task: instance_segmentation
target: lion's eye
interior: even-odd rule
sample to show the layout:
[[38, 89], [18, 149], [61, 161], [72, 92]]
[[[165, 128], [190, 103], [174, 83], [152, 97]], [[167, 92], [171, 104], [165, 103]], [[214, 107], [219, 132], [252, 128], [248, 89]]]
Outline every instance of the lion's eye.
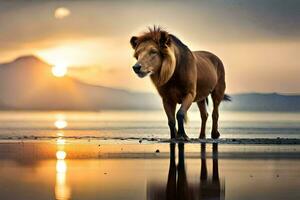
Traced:
[[155, 55], [159, 53], [158, 52], [154, 50], [152, 50], [148, 53], [151, 55]]

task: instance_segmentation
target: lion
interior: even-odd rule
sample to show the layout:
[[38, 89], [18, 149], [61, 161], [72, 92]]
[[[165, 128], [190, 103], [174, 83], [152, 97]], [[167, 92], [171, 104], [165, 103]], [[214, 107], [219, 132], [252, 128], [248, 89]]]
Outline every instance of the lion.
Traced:
[[[219, 106], [222, 100], [230, 100], [229, 96], [225, 94], [225, 73], [222, 61], [215, 55], [206, 51], [192, 51], [182, 42], [175, 36], [158, 27], [154, 26], [154, 28], [149, 28], [149, 31], [139, 36], [132, 36], [129, 42], [134, 50], [134, 56], [137, 61], [132, 68], [137, 75], [141, 78], [149, 75], [157, 90], [162, 99], [163, 106], [168, 119], [168, 125], [170, 129], [170, 135], [171, 139], [175, 138], [185, 140], [189, 139], [184, 129], [184, 124], [188, 110], [193, 102], [196, 102], [200, 111], [201, 121], [201, 128], [199, 136], [200, 139], [205, 139], [206, 122], [208, 117], [206, 106], [208, 96], [211, 95], [213, 103], [211, 138], [215, 139], [219, 138], [220, 134], [218, 130]], [[181, 104], [180, 109], [177, 111], [175, 120], [176, 104]], [[176, 127], [176, 118], [178, 125], [178, 133]]]

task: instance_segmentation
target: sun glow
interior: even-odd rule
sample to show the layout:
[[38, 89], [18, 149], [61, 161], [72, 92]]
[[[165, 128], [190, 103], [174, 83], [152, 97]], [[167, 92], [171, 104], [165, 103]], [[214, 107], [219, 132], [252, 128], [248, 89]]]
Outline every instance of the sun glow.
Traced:
[[[61, 114], [58, 114], [55, 116], [56, 120], [54, 122], [54, 126], [58, 129], [63, 129], [67, 127], [68, 125], [68, 123], [67, 123], [65, 115]], [[62, 136], [65, 134], [62, 132], [58, 132], [57, 134], [58, 136]]]
[[57, 77], [62, 77], [66, 75], [67, 73], [67, 65], [61, 64], [56, 64], [58, 65], [54, 65], [52, 68], [52, 74]]
[[[71, 199], [71, 188], [68, 186], [67, 181], [67, 164], [65, 160], [64, 159], [60, 159], [58, 155], [57, 157], [56, 168], [56, 178], [55, 191], [55, 195], [56, 199], [61, 200], [66, 200]], [[61, 152], [63, 152], [58, 150], [57, 155], [62, 153], [58, 153]], [[64, 151], [65, 156], [64, 157], [66, 156], [66, 153]]]
[[56, 142], [58, 146], [59, 145], [65, 145], [66, 141], [64, 140], [66, 139], [58, 138]]
[[[128, 63], [128, 58], [133, 59], [126, 53], [128, 50], [128, 45], [120, 46], [121, 42], [123, 45], [123, 40], [116, 39], [115, 37], [95, 38], [84, 37], [78, 36], [74, 32], [74, 35], [71, 34], [67, 39], [58, 39], [60, 38], [46, 40], [54, 46], [47, 48], [42, 48], [37, 50], [33, 53], [41, 58], [48, 63], [52, 65], [56, 65], [62, 63], [67, 65], [68, 69], [74, 67], [97, 66], [101, 66], [104, 68], [111, 68], [112, 66], [116, 67], [120, 66], [120, 63]], [[118, 55], [118, 59], [114, 56], [117, 54]], [[110, 52], [114, 49], [114, 53]], [[115, 47], [118, 46], [118, 48]]]
[[67, 127], [68, 125], [66, 121], [61, 119], [60, 119], [56, 121], [55, 120], [54, 124], [57, 129], [63, 129]]
[[66, 152], [64, 151], [57, 151], [56, 154], [56, 158], [59, 160], [64, 160], [66, 157]]

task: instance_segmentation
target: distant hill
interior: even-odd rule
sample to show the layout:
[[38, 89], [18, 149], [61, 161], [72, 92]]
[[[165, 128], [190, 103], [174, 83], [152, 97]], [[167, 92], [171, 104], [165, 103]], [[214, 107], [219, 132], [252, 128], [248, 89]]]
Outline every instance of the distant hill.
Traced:
[[[68, 76], [60, 78], [54, 77], [51, 72], [51, 66], [38, 58], [31, 55], [20, 57], [11, 62], [0, 64], [0, 109], [3, 110], [94, 110], [117, 109], [161, 109], [162, 107], [160, 98], [157, 94], [133, 92], [107, 87], [90, 85]], [[300, 95], [282, 95], [274, 93], [268, 94], [248, 93], [250, 94], [240, 94], [232, 95], [232, 102], [226, 102], [222, 104], [222, 109], [226, 110], [249, 111], [292, 111], [296, 112], [300, 111]]]
[[110, 88], [106, 87], [90, 85], [79, 81], [76, 79], [69, 77], [54, 77], [51, 72], [51, 66], [34, 56], [30, 55], [28, 56], [23, 56], [9, 63], [0, 64], [0, 109], [13, 110], [23, 109], [32, 110], [91, 110], [114, 109], [153, 109], [158, 107], [159, 98], [151, 94], [145, 93], [136, 93], [124, 90]]
[[232, 99], [232, 102], [226, 103], [228, 102], [223, 103], [222, 108], [225, 110], [252, 111], [274, 111], [299, 112], [300, 110], [300, 95], [284, 95], [276, 93], [262, 94], [264, 93], [247, 93], [245, 94], [239, 94], [231, 95]]

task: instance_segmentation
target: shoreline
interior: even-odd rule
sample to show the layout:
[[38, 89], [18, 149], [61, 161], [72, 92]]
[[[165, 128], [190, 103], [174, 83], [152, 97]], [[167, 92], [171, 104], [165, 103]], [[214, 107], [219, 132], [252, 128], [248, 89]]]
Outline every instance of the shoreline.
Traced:
[[[92, 140], [38, 140], [32, 141], [29, 140], [25, 141], [18, 141], [0, 142], [0, 160], [7, 159], [17, 160], [20, 159], [38, 160], [51, 159], [56, 159], [57, 152], [63, 151], [66, 156], [66, 159], [162, 159], [169, 158], [170, 149], [170, 145], [174, 145], [174, 143], [158, 142], [139, 143], [138, 141], [134, 141], [118, 143], [112, 140], [108, 141]], [[206, 157], [212, 157], [212, 153], [215, 147], [217, 147], [218, 157], [223, 159], [300, 159], [300, 145], [279, 144], [239, 144], [217, 143], [178, 143], [178, 145], [185, 145], [186, 158], [193, 158], [198, 159], [202, 156], [201, 152], [204, 147], [208, 153]]]
[[86, 136], [65, 136], [61, 137], [55, 136], [25, 136], [21, 137], [17, 137], [0, 137], [0, 143], [29, 142], [55, 141], [64, 140], [82, 142], [88, 142], [111, 143], [117, 142], [120, 143], [176, 143], [199, 144], [213, 144], [215, 143], [220, 144], [243, 145], [255, 145], [259, 144], [264, 145], [300, 145], [300, 139], [296, 138], [235, 138], [205, 139], [191, 138], [186, 141], [173, 139], [159, 138], [153, 138], [155, 137], [150, 138], [130, 137], [108, 137]]

